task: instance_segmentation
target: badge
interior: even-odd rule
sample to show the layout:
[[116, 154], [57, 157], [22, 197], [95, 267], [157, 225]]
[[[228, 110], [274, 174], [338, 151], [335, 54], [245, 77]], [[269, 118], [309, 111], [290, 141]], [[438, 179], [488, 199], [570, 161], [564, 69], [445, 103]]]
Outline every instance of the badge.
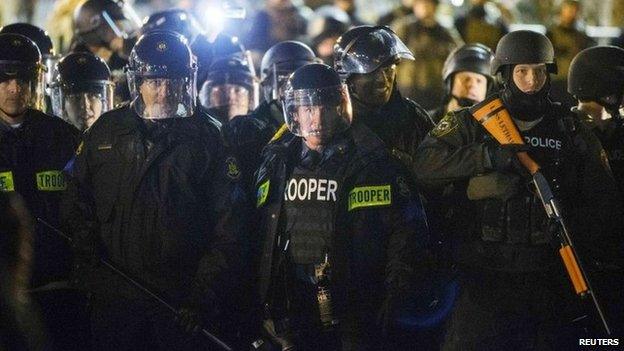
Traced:
[[455, 130], [458, 126], [458, 122], [455, 115], [451, 112], [444, 117], [435, 127], [431, 132], [432, 135], [436, 137], [441, 137]]
[[236, 158], [232, 157], [228, 157], [225, 162], [226, 162], [226, 174], [229, 178], [233, 180], [237, 180], [240, 179], [241, 173]]

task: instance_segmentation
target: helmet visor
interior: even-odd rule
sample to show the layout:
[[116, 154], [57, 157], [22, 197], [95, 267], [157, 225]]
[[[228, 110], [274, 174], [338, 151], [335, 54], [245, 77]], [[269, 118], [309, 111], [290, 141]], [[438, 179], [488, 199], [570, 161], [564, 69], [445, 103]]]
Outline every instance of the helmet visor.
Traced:
[[104, 113], [113, 108], [113, 84], [109, 82], [90, 83], [88, 87], [77, 89], [65, 85], [58, 84], [51, 87], [51, 96], [53, 113], [73, 125], [80, 130], [84, 130], [88, 128]]
[[116, 36], [126, 39], [133, 37], [139, 30], [141, 26], [141, 21], [139, 17], [132, 7], [125, 1], [118, 11], [110, 12], [105, 10], [101, 12], [101, 16], [105, 23], [109, 26]]
[[44, 78], [45, 70], [42, 65], [31, 66], [27, 66], [16, 64], [10, 64], [2, 63], [0, 66], [0, 83], [15, 84], [13, 89], [9, 89], [17, 94], [16, 99], [11, 99], [14, 108], [19, 110], [29, 108], [45, 111]]
[[292, 133], [303, 138], [314, 137], [324, 140], [328, 140], [336, 134], [348, 129], [351, 123], [353, 115], [351, 103], [346, 84], [318, 89], [296, 89], [286, 88], [283, 101], [283, 108], [286, 125]]
[[347, 73], [366, 74], [374, 71], [391, 59], [404, 59], [415, 60], [412, 53], [396, 34], [386, 27], [378, 27], [380, 28], [367, 34], [355, 38], [343, 48], [338, 45], [335, 46], [337, 57], [336, 63], [337, 69], [340, 73]]
[[223, 118], [228, 120], [240, 115], [246, 115], [258, 105], [258, 84], [255, 82], [250, 82], [250, 84], [242, 84], [238, 81], [231, 81], [227, 80], [220, 82], [209, 81], [205, 82], [199, 94], [199, 99], [201, 104], [208, 109], [217, 109], [221, 113]]
[[141, 118], [148, 119], [160, 119], [189, 117], [193, 115], [195, 107], [196, 94], [195, 89], [195, 80], [189, 77], [179, 78], [137, 78], [133, 72], [128, 72], [130, 88], [133, 101], [132, 104], [136, 112]]

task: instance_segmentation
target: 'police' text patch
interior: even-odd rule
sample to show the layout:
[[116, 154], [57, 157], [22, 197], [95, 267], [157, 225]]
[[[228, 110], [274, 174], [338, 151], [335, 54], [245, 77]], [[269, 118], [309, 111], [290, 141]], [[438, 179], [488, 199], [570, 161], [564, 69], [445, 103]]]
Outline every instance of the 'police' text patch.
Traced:
[[392, 203], [391, 185], [382, 185], [380, 186], [375, 186], [357, 187], [350, 191], [349, 195], [348, 210], [350, 211], [354, 209], [365, 207], [372, 207], [388, 205]]
[[63, 173], [60, 171], [54, 170], [46, 171], [40, 172], [36, 174], [37, 188], [41, 191], [62, 191], [66, 190], [67, 186]]
[[14, 186], [13, 175], [11, 171], [6, 171], [4, 172], [0, 172], [0, 191], [4, 192], [8, 192], [15, 191]]

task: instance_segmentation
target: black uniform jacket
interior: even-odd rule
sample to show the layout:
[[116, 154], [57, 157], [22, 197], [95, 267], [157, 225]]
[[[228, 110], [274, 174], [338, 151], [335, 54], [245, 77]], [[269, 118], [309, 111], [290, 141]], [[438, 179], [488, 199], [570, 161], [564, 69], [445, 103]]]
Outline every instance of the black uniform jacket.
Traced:
[[245, 195], [240, 185], [241, 171], [236, 159], [228, 155], [221, 140], [218, 122], [198, 111], [193, 117], [162, 120], [155, 125], [138, 118], [130, 105], [103, 114], [85, 134], [83, 143], [78, 148], [74, 163], [68, 170], [69, 186], [64, 216], [74, 238], [78, 260], [76, 268], [78, 282], [84, 283], [84, 287], [103, 294], [133, 297], [139, 293], [92, 261], [95, 253], [113, 262], [132, 276], [176, 302], [190, 297], [194, 303], [208, 302], [221, 292], [226, 292], [236, 284], [243, 251], [240, 238], [245, 222]]
[[[54, 226], [59, 226], [59, 204], [61, 196], [67, 188], [62, 172], [67, 163], [72, 157], [79, 140], [79, 131], [59, 118], [47, 115], [37, 110], [27, 110], [24, 121], [20, 127], [14, 128], [0, 122], [0, 191], [14, 191], [23, 196], [30, 212], [33, 217], [40, 218]], [[67, 279], [71, 268], [71, 252], [65, 240], [47, 227], [38, 224], [34, 244], [35, 263], [32, 281], [34, 287], [54, 281]]]

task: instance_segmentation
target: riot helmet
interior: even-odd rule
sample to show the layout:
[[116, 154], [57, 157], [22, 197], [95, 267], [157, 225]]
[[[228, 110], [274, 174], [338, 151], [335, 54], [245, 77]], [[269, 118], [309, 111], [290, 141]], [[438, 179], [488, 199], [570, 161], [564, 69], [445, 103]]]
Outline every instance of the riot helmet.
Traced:
[[394, 32], [389, 28], [385, 26], [375, 26], [365, 25], [352, 28], [339, 38], [334, 46], [334, 66], [336, 70], [344, 79], [348, 78], [351, 74], [365, 74], [370, 73], [385, 65], [396, 63], [401, 59], [415, 60], [413, 54]]
[[310, 64], [301, 67], [294, 72], [287, 81], [282, 101], [285, 122], [291, 133], [305, 139], [307, 144], [312, 148], [311, 144], [317, 146], [323, 145], [335, 135], [349, 128], [353, 115], [350, 98], [346, 84], [342, 83], [339, 74], [332, 68], [324, 64]]
[[191, 44], [191, 48], [192, 52], [197, 58], [198, 73], [197, 74], [197, 89], [200, 90], [203, 84], [206, 79], [209, 68], [216, 60], [233, 56], [245, 60], [250, 68], [254, 67], [248, 52], [240, 42], [237, 37], [230, 36], [220, 33], [213, 40], [204, 34], [199, 34]]
[[[476, 95], [485, 94], [492, 90], [495, 81], [491, 75], [491, 63], [493, 56], [491, 49], [484, 45], [479, 43], [474, 44], [466, 44], [452, 51], [447, 58], [444, 64], [442, 72], [442, 77], [445, 83], [446, 91], [448, 99], [455, 98], [459, 106], [465, 107], [481, 101], [485, 96], [478, 100]], [[473, 89], [476, 84], [475, 79], [482, 79], [477, 76], [472, 77], [467, 73], [462, 73], [467, 77], [457, 76], [460, 79], [472, 80], [471, 87], [457, 87], [453, 84], [457, 74], [463, 72], [467, 72], [481, 75], [485, 81], [478, 84], [486, 83], [485, 91], [468, 91], [468, 89]], [[485, 87], [480, 84], [480, 88]]]
[[32, 40], [37, 46], [42, 56], [43, 63], [47, 69], [45, 76], [45, 83], [48, 84], [52, 82], [55, 64], [60, 58], [60, 56], [55, 54], [52, 40], [46, 31], [36, 26], [26, 23], [15, 23], [2, 27], [0, 30], [0, 34], [7, 33], [21, 34]]
[[141, 23], [139, 17], [127, 1], [120, 0], [88, 0], [76, 8], [73, 15], [74, 25], [74, 33], [80, 40], [88, 45], [110, 47], [110, 43], [116, 38], [128, 39], [134, 37], [139, 28]]
[[298, 41], [283, 41], [271, 47], [264, 55], [261, 62], [260, 71], [260, 81], [264, 98], [267, 102], [278, 99], [285, 83], [292, 72], [301, 67], [308, 64], [318, 62], [313, 50], [303, 43]]
[[139, 116], [146, 119], [158, 119], [184, 117], [190, 117], [194, 112], [197, 94], [195, 82], [197, 67], [195, 58], [192, 54], [185, 38], [181, 35], [168, 31], [154, 31], [141, 36], [132, 50], [127, 67], [128, 82], [131, 94], [131, 105]]
[[557, 66], [554, 59], [554, 49], [550, 40], [543, 34], [527, 30], [518, 30], [504, 35], [499, 41], [496, 48], [495, 55], [492, 61], [491, 72], [493, 76], [502, 71], [503, 67], [518, 64], [545, 64], [549, 73], [557, 74]]
[[613, 46], [597, 46], [585, 49], [575, 56], [571, 63], [568, 75], [568, 92], [582, 101], [593, 101], [597, 102], [606, 108], [612, 115], [619, 109], [623, 102], [624, 90], [624, 49]]
[[201, 104], [222, 121], [226, 122], [236, 116], [247, 114], [257, 106], [259, 89], [257, 80], [247, 62], [235, 57], [230, 57], [217, 60], [210, 66], [207, 77], [199, 93], [199, 99]]
[[142, 34], [145, 34], [151, 31], [158, 30], [169, 30], [181, 34], [187, 39], [189, 43], [192, 43], [196, 36], [202, 32], [200, 27], [193, 16], [190, 13], [183, 9], [174, 8], [154, 13], [144, 19], [141, 29]]
[[[549, 96], [550, 88], [550, 73], [557, 73], [557, 66], [555, 62], [553, 45], [545, 35], [536, 32], [525, 30], [519, 30], [507, 34], [501, 38], [497, 46], [494, 58], [492, 62], [492, 74], [498, 76], [502, 83], [501, 97], [514, 118], [525, 120], [533, 120], [540, 117], [551, 103]], [[531, 92], [527, 92], [515, 82], [515, 72], [517, 68], [520, 73], [528, 70], [533, 71], [531, 75], [524, 74], [525, 77], [534, 77], [528, 81], [540, 81], [540, 87]]]
[[90, 127], [102, 113], [113, 109], [114, 85], [111, 79], [111, 73], [104, 60], [90, 53], [79, 52], [69, 54], [61, 59], [56, 66], [56, 77], [50, 88], [53, 113], [70, 123], [80, 130], [84, 130]]
[[42, 110], [44, 105], [44, 75], [46, 68], [43, 64], [41, 55], [39, 49], [33, 41], [23, 35], [17, 34], [7, 33], [5, 34], [0, 34], [0, 84], [11, 84], [14, 80], [16, 84], [15, 89], [10, 90], [15, 93], [16, 98], [9, 101], [5, 101], [0, 108], [6, 115], [13, 116], [21, 115], [28, 108]]

